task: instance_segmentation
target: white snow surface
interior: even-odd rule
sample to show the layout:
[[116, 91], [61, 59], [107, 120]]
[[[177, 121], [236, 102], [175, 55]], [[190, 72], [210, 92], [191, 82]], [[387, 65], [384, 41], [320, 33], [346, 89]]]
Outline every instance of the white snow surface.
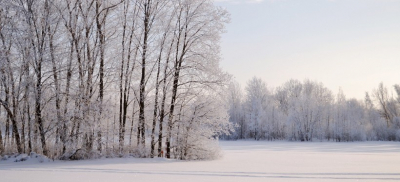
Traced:
[[69, 181], [102, 182], [114, 181], [123, 182], [127, 181], [172, 182], [190, 182], [211, 181], [220, 182], [249, 181], [253, 182], [264, 181], [400, 181], [400, 142], [350, 142], [346, 143], [324, 142], [292, 142], [280, 141], [276, 142], [258, 141], [220, 141], [223, 153], [223, 158], [217, 160], [209, 161], [180, 161], [161, 158], [149, 159], [126, 158], [104, 159], [80, 161], [57, 161], [29, 160], [15, 163], [12, 159], [0, 161], [0, 182], [65, 182]]

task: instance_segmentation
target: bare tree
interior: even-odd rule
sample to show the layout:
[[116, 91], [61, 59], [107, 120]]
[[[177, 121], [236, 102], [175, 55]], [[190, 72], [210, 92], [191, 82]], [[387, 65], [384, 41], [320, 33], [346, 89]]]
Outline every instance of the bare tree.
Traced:
[[382, 117], [385, 118], [387, 126], [388, 127], [390, 127], [390, 123], [392, 122], [393, 116], [390, 112], [389, 108], [388, 107], [389, 99], [388, 92], [386, 87], [384, 87], [383, 83], [380, 83], [378, 89], [374, 91], [374, 96], [377, 100], [378, 101]]
[[175, 52], [173, 66], [173, 78], [171, 98], [168, 114], [166, 145], [166, 157], [171, 158], [171, 141], [175, 109], [179, 85], [184, 83], [179, 83], [181, 81], [181, 71], [191, 66], [190, 61], [193, 63], [200, 63], [202, 62], [196, 62], [196, 59], [203, 61], [200, 65], [200, 67], [192, 67], [192, 69], [198, 68], [202, 71], [201, 66], [205, 66], [207, 63], [203, 58], [209, 58], [210, 62], [208, 64], [213, 64], [213, 56], [215, 56], [214, 52], [206, 48], [213, 48], [213, 45], [218, 42], [219, 35], [223, 30], [223, 25], [227, 20], [226, 18], [227, 12], [223, 10], [214, 8], [211, 2], [206, 0], [198, 0], [194, 1], [178, 1], [176, 7], [176, 17], [175, 34], [176, 44], [174, 52]]

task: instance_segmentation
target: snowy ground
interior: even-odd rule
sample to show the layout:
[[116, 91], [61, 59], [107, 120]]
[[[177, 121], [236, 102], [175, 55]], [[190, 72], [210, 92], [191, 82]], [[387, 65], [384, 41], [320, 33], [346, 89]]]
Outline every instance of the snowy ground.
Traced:
[[80, 181], [91, 182], [122, 181], [188, 182], [210, 181], [221, 182], [244, 181], [373, 181], [400, 181], [400, 142], [358, 142], [344, 143], [322, 142], [305, 143], [297, 142], [285, 142], [225, 141], [220, 143], [224, 154], [223, 158], [213, 161], [194, 161], [188, 162], [163, 159], [107, 159], [84, 161], [61, 161], [40, 163], [35, 160], [22, 162], [0, 161], [0, 182], [7, 182], [26, 181], [33, 182], [49, 182]]

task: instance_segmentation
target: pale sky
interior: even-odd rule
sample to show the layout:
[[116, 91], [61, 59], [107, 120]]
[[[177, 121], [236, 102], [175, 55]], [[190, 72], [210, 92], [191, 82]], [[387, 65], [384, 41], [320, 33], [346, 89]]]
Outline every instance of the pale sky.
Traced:
[[341, 87], [347, 98], [363, 99], [366, 91], [370, 91], [378, 86], [380, 82], [391, 88], [395, 84], [400, 84], [400, 0], [217, 0], [216, 5], [226, 8], [231, 13], [231, 23], [227, 25], [227, 32], [222, 37], [222, 60], [221, 65], [223, 69], [233, 75], [238, 82], [244, 87], [249, 79], [255, 76], [263, 79], [270, 88], [280, 86], [291, 78], [301, 80], [308, 79], [321, 82], [336, 94]]

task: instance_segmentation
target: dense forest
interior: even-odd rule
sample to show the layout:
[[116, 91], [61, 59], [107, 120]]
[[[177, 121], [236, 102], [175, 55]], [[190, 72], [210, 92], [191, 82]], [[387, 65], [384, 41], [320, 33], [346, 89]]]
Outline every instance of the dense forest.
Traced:
[[215, 157], [217, 148], [215, 142], [216, 136], [232, 130], [222, 96], [231, 76], [221, 71], [219, 66], [220, 54], [219, 41], [230, 15], [224, 10], [215, 6], [211, 0], [57, 0], [0, 0], [0, 155], [33, 152], [55, 159], [63, 159], [68, 160], [131, 155], [137, 157], [151, 157], [160, 156], [164, 153], [167, 158], [188, 159], [199, 159]]
[[366, 91], [364, 100], [359, 100], [352, 98], [348, 99], [340, 89], [336, 96], [321, 83], [308, 80], [301, 82], [297, 80], [291, 80], [274, 89], [267, 88], [266, 83], [260, 79], [255, 77], [247, 83], [244, 94], [238, 83], [232, 83], [229, 87], [227, 101], [230, 107], [229, 112], [230, 118], [230, 122], [236, 126], [235, 132], [231, 135], [226, 135], [221, 138], [229, 139], [281, 140], [302, 141], [335, 141], [339, 142], [358, 141], [400, 141], [400, 85], [395, 85], [390, 90], [382, 83], [370, 93]]

